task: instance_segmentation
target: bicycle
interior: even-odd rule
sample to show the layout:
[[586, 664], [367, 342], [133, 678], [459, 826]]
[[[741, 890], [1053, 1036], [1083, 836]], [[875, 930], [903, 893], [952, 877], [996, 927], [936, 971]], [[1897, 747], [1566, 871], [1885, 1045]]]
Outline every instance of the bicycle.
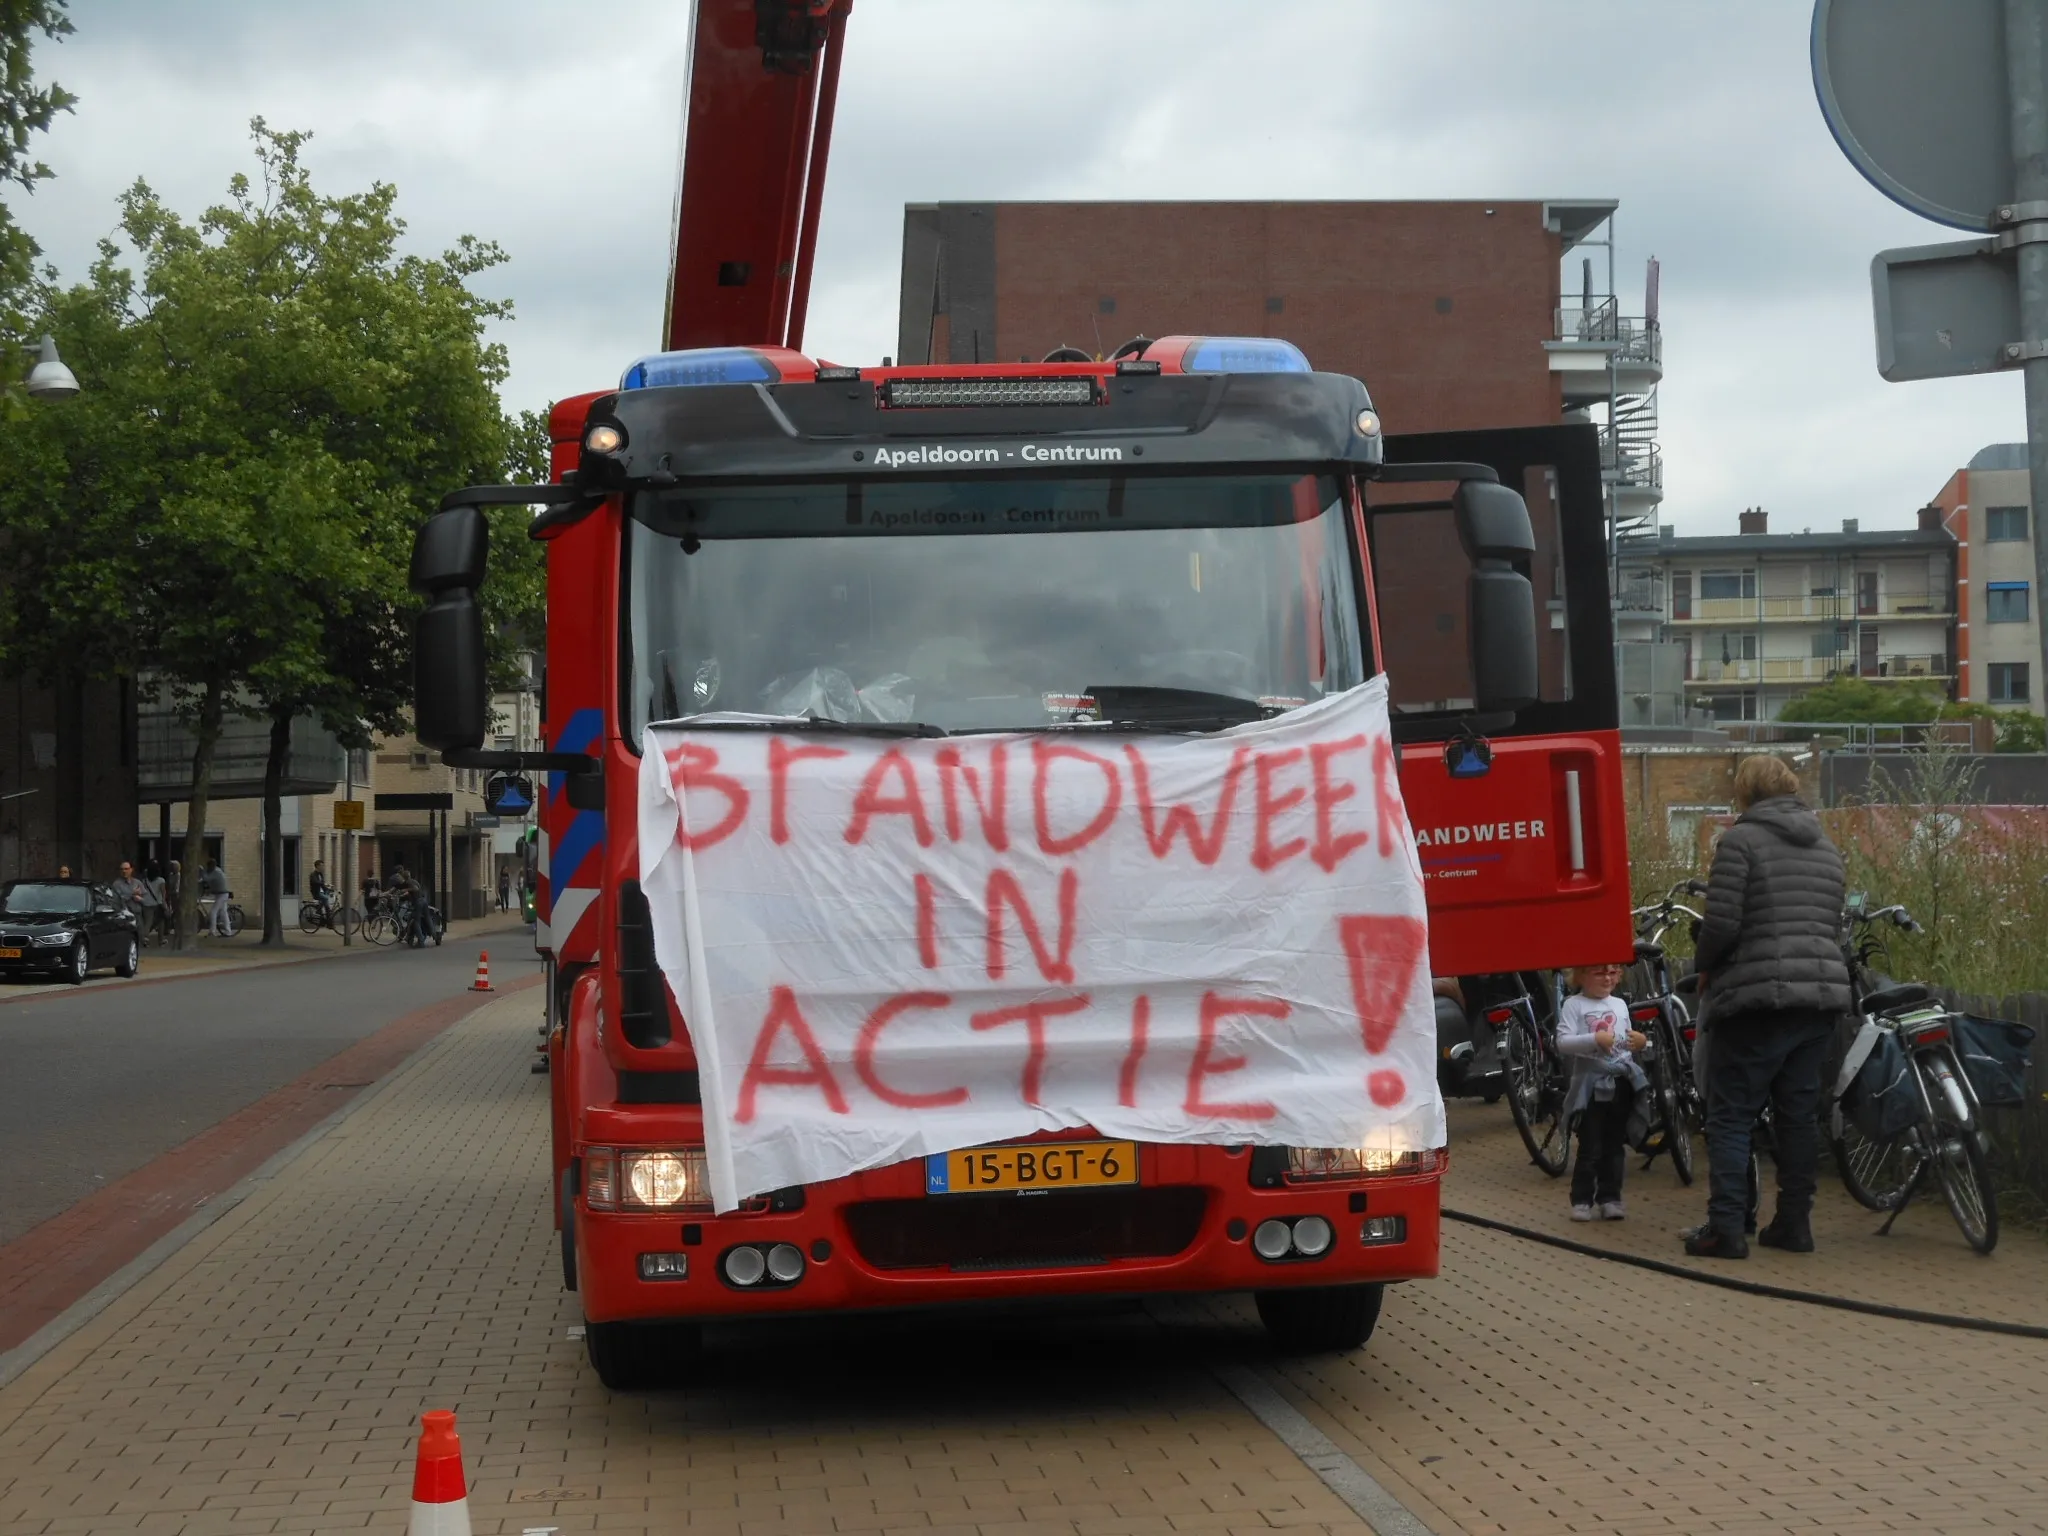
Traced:
[[[1846, 1190], [1858, 1203], [1873, 1211], [1889, 1211], [1901, 1197], [1913, 1175], [1912, 1145], [1904, 1136], [1885, 1139], [1869, 1138], [1844, 1111], [1839, 1078], [1828, 1111], [1827, 1130], [1831, 1154]], [[1903, 905], [1867, 910], [1858, 896], [1852, 896], [1844, 915], [1849, 932], [1843, 954], [1849, 965], [1855, 1018], [1867, 1016], [1869, 1000], [1880, 993], [1877, 985], [1878, 961], [1889, 965], [1889, 948], [1879, 930], [1881, 922], [1908, 933], [1923, 931]]]
[[352, 936], [362, 923], [362, 913], [353, 906], [343, 910], [333, 899], [301, 902], [299, 909], [299, 924], [303, 933], [311, 936], [324, 929], [344, 933]]
[[1551, 998], [1548, 1027], [1538, 1015], [1534, 991], [1525, 984], [1518, 996], [1486, 1010], [1486, 1021], [1496, 1029], [1500, 1058], [1505, 1064], [1510, 1114], [1534, 1164], [1554, 1178], [1563, 1175], [1569, 1164], [1570, 1128], [1563, 1108], [1571, 1073], [1556, 1045], [1554, 988], [1542, 988]]
[[430, 941], [438, 947], [443, 941], [445, 926], [437, 909], [423, 897], [407, 896], [398, 899], [394, 905], [393, 924], [397, 938], [412, 948], [422, 948]]
[[397, 936], [392, 914], [392, 904], [388, 896], [378, 893], [367, 898], [360, 931], [367, 942], [381, 947], [392, 943]]
[[1879, 1049], [1888, 1034], [1903, 1051], [1917, 1111], [1914, 1122], [1897, 1140], [1905, 1143], [1912, 1170], [1893, 1200], [1880, 1235], [1886, 1234], [1932, 1172], [1964, 1239], [1979, 1255], [1991, 1253], [1999, 1237], [1999, 1211], [1989, 1167], [1989, 1138], [1983, 1126], [1980, 1100], [1956, 1047], [1956, 1025], [1963, 1016], [1944, 1008], [1924, 985], [1909, 982], [1871, 994], [1862, 1001], [1867, 1011], [1865, 1026]]
[[1651, 1123], [1643, 1167], [1647, 1169], [1658, 1155], [1668, 1153], [1680, 1182], [1689, 1187], [1695, 1178], [1695, 1135], [1705, 1129], [1705, 1102], [1696, 1079], [1692, 1049], [1696, 1032], [1682, 992], [1697, 994], [1697, 981], [1677, 978], [1663, 940], [1681, 918], [1697, 925], [1702, 914], [1678, 901], [1680, 894], [1703, 895], [1705, 887], [1701, 881], [1689, 880], [1674, 885], [1659, 902], [1635, 909], [1636, 930], [1635, 959], [1629, 974], [1630, 1023], [1650, 1038], [1638, 1058], [1649, 1080]]

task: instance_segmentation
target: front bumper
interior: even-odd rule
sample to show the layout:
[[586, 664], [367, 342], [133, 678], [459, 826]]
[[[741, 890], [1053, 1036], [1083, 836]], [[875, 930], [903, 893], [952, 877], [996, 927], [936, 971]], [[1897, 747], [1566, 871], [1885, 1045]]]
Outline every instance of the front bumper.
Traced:
[[[1091, 1193], [926, 1196], [921, 1163], [911, 1162], [805, 1188], [801, 1209], [686, 1216], [592, 1211], [576, 1200], [574, 1242], [583, 1313], [594, 1322], [777, 1315], [861, 1308], [905, 1308], [1021, 1297], [1222, 1292], [1430, 1278], [1438, 1273], [1440, 1172], [1262, 1189], [1251, 1186], [1249, 1148], [1142, 1146], [1140, 1186], [1125, 1186], [1123, 1204], [1103, 1200], [1092, 1214], [1050, 1202], [1091, 1200]], [[1098, 1250], [991, 1259], [938, 1252], [955, 1209], [962, 1229], [998, 1222], [1025, 1200], [1051, 1248], [1067, 1211]], [[1336, 1234], [1328, 1251], [1314, 1258], [1261, 1259], [1250, 1238], [1263, 1220], [1322, 1216]], [[722, 1260], [734, 1246], [790, 1244], [805, 1256], [802, 1275], [791, 1283], [741, 1287], [726, 1280]], [[642, 1280], [640, 1256], [656, 1252], [688, 1255], [686, 1278]], [[1361, 1239], [1367, 1221], [1390, 1217], [1405, 1223], [1401, 1241], [1369, 1244]]]

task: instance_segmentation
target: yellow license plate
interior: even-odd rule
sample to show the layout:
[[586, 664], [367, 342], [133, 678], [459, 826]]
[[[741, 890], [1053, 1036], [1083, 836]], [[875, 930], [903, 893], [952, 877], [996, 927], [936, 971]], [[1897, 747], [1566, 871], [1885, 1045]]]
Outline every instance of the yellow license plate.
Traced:
[[990, 1192], [1051, 1190], [1133, 1184], [1138, 1182], [1137, 1144], [1117, 1140], [1113, 1142], [1051, 1142], [958, 1150], [926, 1157], [928, 1195]]
[[0, 959], [18, 959], [23, 957], [23, 950], [19, 948], [0, 948]]

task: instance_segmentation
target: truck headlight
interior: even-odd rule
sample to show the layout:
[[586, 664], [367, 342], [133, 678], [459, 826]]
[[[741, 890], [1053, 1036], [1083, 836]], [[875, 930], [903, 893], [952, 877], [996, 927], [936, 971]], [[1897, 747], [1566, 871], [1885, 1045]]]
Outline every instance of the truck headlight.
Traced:
[[1443, 1166], [1444, 1156], [1442, 1149], [1398, 1150], [1387, 1148], [1290, 1148], [1287, 1180], [1291, 1183], [1345, 1180], [1382, 1176], [1420, 1174], [1438, 1171]]
[[649, 1211], [708, 1211], [712, 1208], [704, 1148], [686, 1147], [636, 1149], [591, 1147], [583, 1153], [583, 1190], [586, 1202], [594, 1210]]

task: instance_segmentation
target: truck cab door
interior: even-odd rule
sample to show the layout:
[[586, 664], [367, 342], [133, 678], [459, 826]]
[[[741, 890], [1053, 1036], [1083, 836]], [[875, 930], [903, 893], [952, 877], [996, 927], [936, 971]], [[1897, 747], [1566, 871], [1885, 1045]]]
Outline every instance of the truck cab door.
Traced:
[[1380, 640], [1403, 788], [1430, 905], [1432, 968], [1437, 975], [1476, 975], [1629, 958], [1632, 935], [1603, 494], [1597, 432], [1577, 425], [1394, 436], [1385, 441], [1390, 463], [1453, 462], [1487, 465], [1527, 502], [1536, 543], [1528, 574], [1535, 596], [1538, 699], [1508, 719], [1475, 716], [1464, 594], [1470, 570], [1448, 511], [1448, 486], [1366, 483], [1364, 499]]

